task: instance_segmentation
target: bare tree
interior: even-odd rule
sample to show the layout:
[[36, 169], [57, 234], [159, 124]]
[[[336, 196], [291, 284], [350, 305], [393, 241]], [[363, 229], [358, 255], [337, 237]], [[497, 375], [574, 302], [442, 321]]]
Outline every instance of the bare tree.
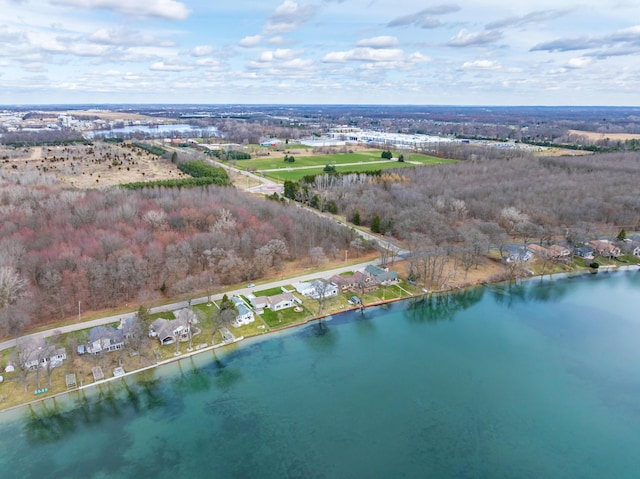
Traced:
[[310, 253], [311, 260], [313, 265], [317, 267], [317, 266], [321, 266], [326, 260], [326, 258], [323, 247], [318, 246], [311, 249], [309, 255]]
[[13, 267], [3, 266], [0, 269], [0, 308], [15, 302], [26, 289], [28, 282], [16, 272]]
[[318, 304], [318, 315], [320, 315], [324, 309], [325, 304], [328, 297], [330, 297], [329, 292], [332, 284], [328, 281], [321, 279], [313, 282], [314, 287], [316, 294], [314, 298]]
[[29, 299], [24, 297], [17, 300], [15, 304], [8, 305], [1, 309], [0, 310], [0, 329], [6, 334], [17, 339], [29, 323], [33, 309], [33, 304]]
[[[20, 376], [23, 383], [23, 389], [26, 394], [28, 387], [28, 376], [33, 370], [32, 363], [37, 353], [38, 344], [34, 341], [25, 339], [17, 341], [16, 354], [17, 364]], [[38, 368], [39, 364], [35, 366]]]

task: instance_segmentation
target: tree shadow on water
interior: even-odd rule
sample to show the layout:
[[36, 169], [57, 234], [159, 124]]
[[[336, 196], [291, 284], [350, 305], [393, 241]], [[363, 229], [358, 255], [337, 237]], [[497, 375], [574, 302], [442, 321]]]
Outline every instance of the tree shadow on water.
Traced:
[[444, 321], [452, 321], [458, 313], [467, 309], [478, 303], [482, 298], [484, 294], [484, 288], [470, 288], [461, 291], [433, 294], [428, 294], [412, 301], [406, 310], [405, 315], [410, 321], [415, 322], [437, 323]]

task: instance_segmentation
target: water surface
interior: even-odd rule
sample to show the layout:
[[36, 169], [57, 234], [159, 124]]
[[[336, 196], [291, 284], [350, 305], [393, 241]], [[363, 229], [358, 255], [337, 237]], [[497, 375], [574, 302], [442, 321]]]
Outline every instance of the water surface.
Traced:
[[154, 371], [19, 410], [0, 414], [0, 478], [202, 478], [361, 478], [637, 478], [640, 467], [640, 319], [637, 312], [640, 296], [640, 272], [626, 272], [483, 287], [418, 303], [408, 301], [391, 306], [337, 316], [322, 327], [312, 324], [277, 335], [252, 340], [227, 353], [206, 353]]

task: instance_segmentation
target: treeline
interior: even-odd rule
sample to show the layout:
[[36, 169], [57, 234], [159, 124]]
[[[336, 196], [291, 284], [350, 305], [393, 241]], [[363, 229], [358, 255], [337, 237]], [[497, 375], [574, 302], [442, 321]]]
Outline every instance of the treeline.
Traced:
[[110, 190], [70, 191], [5, 185], [0, 194], [0, 273], [10, 280], [1, 284], [16, 286], [11, 304], [1, 304], [3, 318], [11, 321], [26, 317], [36, 324], [77, 314], [79, 302], [84, 311], [150, 302], [165, 296], [192, 294], [222, 285], [254, 280], [281, 268], [290, 261], [310, 260], [310, 252], [336, 258], [341, 256], [354, 239], [351, 230], [305, 210], [250, 196], [231, 188], [209, 187], [190, 189], [145, 188], [141, 190], [127, 191], [117, 188]]
[[76, 144], [91, 144], [91, 142], [81, 136], [80, 132], [68, 129], [62, 130], [44, 130], [7, 132], [0, 134], [0, 142], [8, 146], [17, 147], [40, 146], [56, 146]]
[[136, 147], [144, 150], [155, 155], [160, 156], [164, 155], [168, 153], [167, 150], [157, 146], [141, 142], [135, 142], [132, 144]]
[[524, 138], [520, 142], [527, 144], [546, 147], [557, 147], [574, 150], [579, 150], [602, 153], [608, 153], [630, 151], [640, 151], [640, 142], [635, 139], [631, 139], [623, 141], [606, 139], [598, 140], [594, 143], [583, 140], [581, 141], [574, 138], [575, 142], [571, 143], [566, 142], [564, 138], [553, 141], [535, 141]]
[[222, 185], [217, 178], [207, 177], [203, 177], [199, 178], [188, 178], [170, 179], [147, 181], [132, 182], [119, 185], [119, 187], [129, 190], [136, 190], [146, 188], [164, 187], [167, 188], [186, 188], [199, 187], [213, 185]]
[[251, 155], [245, 152], [234, 150], [207, 150], [206, 153], [219, 159], [228, 161], [235, 160], [246, 160], [251, 159]]
[[224, 168], [220, 167], [215, 167], [201, 160], [197, 161], [187, 161], [179, 164], [178, 169], [195, 178], [201, 179], [206, 178], [211, 180], [211, 184], [215, 184], [221, 186], [229, 185], [229, 178]]

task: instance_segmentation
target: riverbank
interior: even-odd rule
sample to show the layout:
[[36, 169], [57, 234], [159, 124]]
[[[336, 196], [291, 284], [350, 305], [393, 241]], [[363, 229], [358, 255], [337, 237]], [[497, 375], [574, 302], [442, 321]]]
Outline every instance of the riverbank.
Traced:
[[[473, 275], [465, 275], [464, 281], [449, 284], [447, 288], [436, 291], [421, 291], [405, 297], [397, 297], [368, 302], [358, 306], [354, 305], [337, 309], [332, 309], [320, 315], [313, 315], [301, 321], [262, 331], [258, 333], [246, 336], [247, 339], [276, 333], [306, 325], [316, 321], [321, 321], [327, 318], [345, 313], [376, 307], [409, 299], [414, 299], [431, 295], [446, 294], [484, 285], [497, 284], [502, 281], [489, 282], [490, 279], [495, 277], [495, 271], [491, 268], [485, 268], [475, 271]], [[246, 337], [241, 337], [232, 342], [212, 344], [179, 354], [143, 367], [132, 369], [120, 375], [103, 379], [51, 394], [26, 401], [21, 401], [0, 410], [0, 412], [8, 411], [28, 405], [46, 401], [80, 390], [104, 384], [128, 376], [152, 369], [203, 353], [209, 352], [215, 349], [222, 348], [241, 342]], [[591, 274], [592, 270], [577, 270], [569, 272], [547, 273], [540, 275], [521, 276], [518, 280], [548, 279], [549, 280], [571, 275]], [[614, 269], [608, 269], [607, 272], [612, 271], [637, 270], [639, 265], [631, 265], [627, 266], [619, 266]], [[5, 397], [2, 393], [0, 398]]]

